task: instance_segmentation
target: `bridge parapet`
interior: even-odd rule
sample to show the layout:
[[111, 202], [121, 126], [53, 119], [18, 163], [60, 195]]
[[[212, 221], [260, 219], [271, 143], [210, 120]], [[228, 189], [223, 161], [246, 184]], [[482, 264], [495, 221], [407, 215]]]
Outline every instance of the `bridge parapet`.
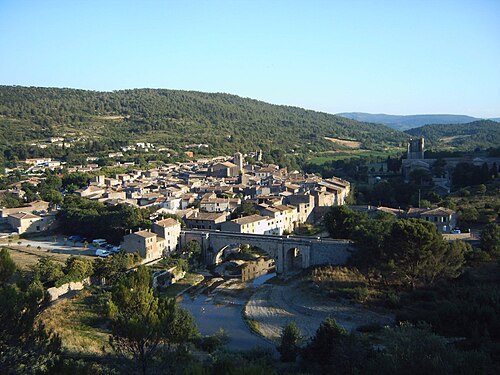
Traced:
[[304, 269], [313, 265], [326, 264], [345, 264], [351, 252], [351, 241], [343, 240], [290, 236], [283, 236], [263, 235], [205, 230], [190, 230], [188, 231], [181, 231], [179, 244], [181, 248], [190, 241], [196, 241], [200, 243], [205, 261], [207, 265], [213, 265], [217, 263], [224, 248], [234, 244], [248, 244], [261, 249], [276, 261], [277, 274], [285, 273], [293, 267], [297, 266], [294, 262], [294, 258], [300, 257], [298, 267]]

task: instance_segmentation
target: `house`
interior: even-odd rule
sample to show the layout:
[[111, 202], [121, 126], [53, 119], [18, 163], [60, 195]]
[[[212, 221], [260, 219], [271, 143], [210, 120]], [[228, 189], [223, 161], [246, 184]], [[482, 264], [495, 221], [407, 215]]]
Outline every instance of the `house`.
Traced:
[[457, 215], [455, 211], [447, 208], [441, 207], [436, 208], [410, 208], [406, 214], [406, 217], [411, 218], [418, 218], [432, 223], [436, 225], [438, 232], [443, 233], [450, 233], [456, 227], [457, 223]]
[[240, 233], [263, 234], [267, 234], [269, 227], [268, 221], [269, 217], [262, 216], [258, 215], [252, 215], [244, 217], [225, 222], [221, 224], [221, 230], [226, 231]]
[[152, 232], [165, 239], [165, 253], [169, 253], [176, 250], [181, 230], [181, 224], [176, 220], [172, 218], [166, 218], [168, 219], [161, 220], [152, 224]]
[[49, 209], [49, 203], [45, 201], [41, 200], [37, 200], [30, 203], [26, 207], [8, 208], [4, 207], [0, 209], [1, 219], [5, 221], [9, 215], [21, 212], [28, 213], [34, 213], [47, 212]]
[[298, 194], [296, 195], [292, 195], [285, 197], [285, 203], [297, 207], [297, 222], [302, 223], [309, 222], [313, 220], [313, 210], [315, 206], [315, 200], [313, 195], [307, 194]]
[[164, 254], [165, 244], [165, 239], [152, 232], [146, 230], [142, 230], [137, 232], [129, 234], [125, 236], [121, 245], [122, 250], [129, 253], [138, 252], [141, 257], [147, 262], [162, 258]]
[[[335, 195], [334, 199], [333, 204], [338, 205], [342, 205], [346, 203], [346, 199], [350, 193], [350, 184], [348, 181], [335, 177], [330, 178], [322, 180], [318, 182], [319, 187], [324, 187], [324, 191]], [[322, 205], [329, 205], [327, 204], [319, 204]]]
[[191, 211], [184, 218], [187, 228], [191, 229], [198, 228], [196, 229], [221, 230], [221, 223], [226, 222], [226, 213], [215, 213], [201, 212]]
[[9, 223], [12, 227], [18, 234], [29, 233], [35, 233], [45, 231], [51, 227], [55, 220], [55, 213], [46, 214], [42, 216], [36, 215], [32, 213], [19, 212], [17, 213], [9, 214], [7, 219]]
[[255, 176], [258, 178], [262, 178], [260, 179], [266, 178], [271, 176], [276, 172], [276, 168], [270, 167], [264, 167], [262, 168], [261, 168], [256, 171], [255, 172]]
[[220, 177], [234, 177], [239, 175], [240, 171], [240, 170], [239, 166], [233, 163], [229, 162], [223, 162], [221, 163], [216, 163], [210, 167], [209, 172], [211, 176]]
[[169, 212], [174, 213], [178, 210], [181, 209], [182, 198], [169, 197], [165, 199], [160, 203], [160, 207], [165, 209]]
[[100, 198], [106, 191], [105, 189], [97, 186], [91, 185], [77, 190], [74, 192], [82, 197], [85, 197], [91, 199]]
[[281, 204], [275, 205], [260, 204], [256, 206], [256, 208], [262, 216], [267, 216], [273, 219], [275, 222], [270, 222], [269, 226], [274, 226], [278, 235], [282, 235], [284, 231], [292, 233], [298, 220], [298, 215], [296, 207]]
[[218, 198], [215, 193], [206, 193], [200, 201], [200, 210], [208, 212], [229, 212], [235, 210], [241, 203], [241, 198]]

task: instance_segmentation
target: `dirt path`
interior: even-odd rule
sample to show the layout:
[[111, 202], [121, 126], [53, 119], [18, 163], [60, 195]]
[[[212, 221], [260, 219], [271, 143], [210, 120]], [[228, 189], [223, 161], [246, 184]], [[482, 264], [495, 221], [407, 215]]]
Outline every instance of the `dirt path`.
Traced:
[[287, 285], [263, 285], [250, 299], [245, 308], [245, 313], [248, 319], [256, 320], [260, 333], [265, 337], [274, 341], [278, 340], [283, 326], [293, 321], [298, 325], [304, 337], [309, 337], [313, 335], [322, 321], [329, 317], [335, 318], [337, 322], [348, 330], [352, 330], [369, 323], [378, 323], [384, 325], [392, 324], [394, 316], [390, 314], [385, 314], [369, 310], [358, 304], [346, 302], [338, 302], [317, 296], [297, 281], [295, 281]]

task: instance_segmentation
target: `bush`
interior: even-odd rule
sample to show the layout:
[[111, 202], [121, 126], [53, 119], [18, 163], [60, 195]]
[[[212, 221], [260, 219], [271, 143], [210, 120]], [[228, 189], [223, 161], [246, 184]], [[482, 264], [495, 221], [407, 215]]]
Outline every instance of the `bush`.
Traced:
[[361, 303], [366, 301], [369, 296], [370, 292], [368, 288], [363, 286], [364, 287], [344, 288], [338, 290], [345, 296], [350, 299], [354, 299], [356, 301]]
[[229, 340], [228, 336], [225, 332], [221, 329], [214, 334], [215, 335], [203, 337], [199, 340], [198, 345], [200, 349], [208, 353], [212, 353], [224, 346]]
[[385, 303], [387, 307], [394, 308], [399, 308], [401, 305], [400, 301], [400, 297], [396, 292], [391, 290], [392, 291], [388, 291], [385, 296]]

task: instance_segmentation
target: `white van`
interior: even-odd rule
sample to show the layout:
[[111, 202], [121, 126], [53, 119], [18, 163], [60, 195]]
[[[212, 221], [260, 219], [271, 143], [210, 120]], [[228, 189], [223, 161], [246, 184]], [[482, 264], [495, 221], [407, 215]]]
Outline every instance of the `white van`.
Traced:
[[99, 249], [97, 250], [96, 251], [95, 255], [101, 257], [106, 257], [112, 254], [111, 253], [111, 252], [107, 250]]

